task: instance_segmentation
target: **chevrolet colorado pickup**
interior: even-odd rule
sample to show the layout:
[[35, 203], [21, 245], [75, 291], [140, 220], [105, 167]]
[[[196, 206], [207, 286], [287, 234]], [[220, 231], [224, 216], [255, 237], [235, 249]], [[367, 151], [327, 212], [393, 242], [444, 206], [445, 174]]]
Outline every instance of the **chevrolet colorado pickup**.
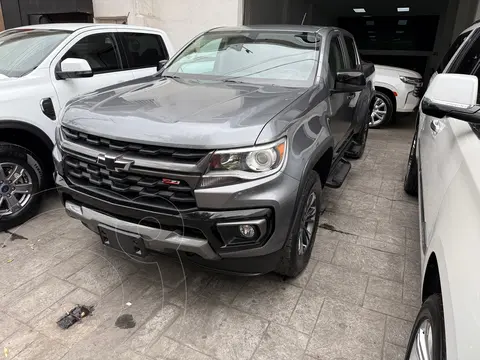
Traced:
[[350, 164], [344, 157], [360, 158], [366, 145], [370, 115], [369, 107], [374, 95], [372, 80], [374, 73], [373, 64], [362, 66], [353, 36], [339, 28], [304, 26], [257, 26], [213, 29], [194, 38], [153, 76], [102, 89], [71, 102], [64, 110], [56, 134], [56, 146], [53, 152], [56, 171], [56, 181], [67, 213], [98, 233], [104, 244], [137, 256], [143, 256], [150, 251], [175, 252], [199, 264], [232, 273], [259, 274], [275, 271], [286, 276], [296, 277], [306, 266], [310, 258], [322, 207], [322, 188], [326, 185], [339, 188], [350, 170]]

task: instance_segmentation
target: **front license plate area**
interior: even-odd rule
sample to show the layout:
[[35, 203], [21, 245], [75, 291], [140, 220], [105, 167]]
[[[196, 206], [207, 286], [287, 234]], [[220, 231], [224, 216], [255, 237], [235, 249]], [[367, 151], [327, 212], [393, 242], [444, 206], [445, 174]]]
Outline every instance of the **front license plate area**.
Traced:
[[103, 225], [99, 225], [98, 227], [101, 240], [104, 245], [129, 254], [142, 257], [146, 257], [146, 251], [145, 244], [143, 240], [139, 235], [112, 228], [108, 226]]

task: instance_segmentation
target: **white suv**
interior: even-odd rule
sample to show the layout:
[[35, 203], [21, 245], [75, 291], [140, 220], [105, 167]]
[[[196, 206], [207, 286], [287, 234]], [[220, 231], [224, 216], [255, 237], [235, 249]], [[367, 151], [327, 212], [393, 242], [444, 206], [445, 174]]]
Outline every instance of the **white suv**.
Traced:
[[49, 24], [15, 28], [0, 33], [0, 231], [21, 223], [34, 214], [40, 202], [40, 196], [35, 195], [48, 185], [53, 169], [51, 154], [53, 148], [56, 120], [67, 102], [79, 95], [107, 86], [147, 76], [156, 72], [159, 62], [169, 59], [173, 52], [173, 45], [162, 30], [124, 25], [84, 24]]
[[431, 81], [421, 104], [414, 137], [412, 143], [404, 185], [406, 192], [415, 195], [418, 191], [422, 280], [421, 293], [423, 304], [414, 325], [407, 350], [407, 359], [452, 360], [480, 359], [480, 263], [479, 258], [480, 248], [480, 99], [478, 89], [478, 79], [480, 75], [480, 24], [476, 24], [462, 33], [453, 44], [442, 62], [437, 74]]
[[420, 100], [421, 92], [423, 84], [421, 75], [417, 72], [411, 70], [400, 68], [375, 64], [375, 69], [374, 84], [376, 92], [376, 96], [372, 108], [370, 123], [370, 128], [377, 128], [387, 125], [392, 119], [396, 112], [407, 113], [415, 111]]

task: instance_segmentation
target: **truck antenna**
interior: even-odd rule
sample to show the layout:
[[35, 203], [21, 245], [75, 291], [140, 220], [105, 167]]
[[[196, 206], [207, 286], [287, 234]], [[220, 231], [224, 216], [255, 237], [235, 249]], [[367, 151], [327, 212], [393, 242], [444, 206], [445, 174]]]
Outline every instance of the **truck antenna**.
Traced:
[[305, 25], [304, 24], [307, 14], [307, 12], [305, 12], [303, 17], [301, 25]]

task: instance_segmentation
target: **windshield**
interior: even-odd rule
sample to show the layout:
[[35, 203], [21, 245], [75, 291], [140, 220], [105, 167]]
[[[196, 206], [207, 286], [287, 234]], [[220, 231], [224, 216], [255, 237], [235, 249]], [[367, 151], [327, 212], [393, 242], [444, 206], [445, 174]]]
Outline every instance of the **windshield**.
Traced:
[[0, 36], [0, 74], [10, 77], [20, 77], [26, 75], [37, 67], [55, 48], [63, 40], [71, 33], [67, 31], [48, 30], [18, 29], [4, 32]]
[[260, 84], [268, 84], [291, 87], [308, 87], [313, 85], [318, 63], [321, 39], [319, 35], [311, 32], [269, 31], [248, 31], [236, 31], [224, 32], [216, 31], [205, 34], [195, 40], [177, 56], [161, 75], [221, 81], [231, 81]]

